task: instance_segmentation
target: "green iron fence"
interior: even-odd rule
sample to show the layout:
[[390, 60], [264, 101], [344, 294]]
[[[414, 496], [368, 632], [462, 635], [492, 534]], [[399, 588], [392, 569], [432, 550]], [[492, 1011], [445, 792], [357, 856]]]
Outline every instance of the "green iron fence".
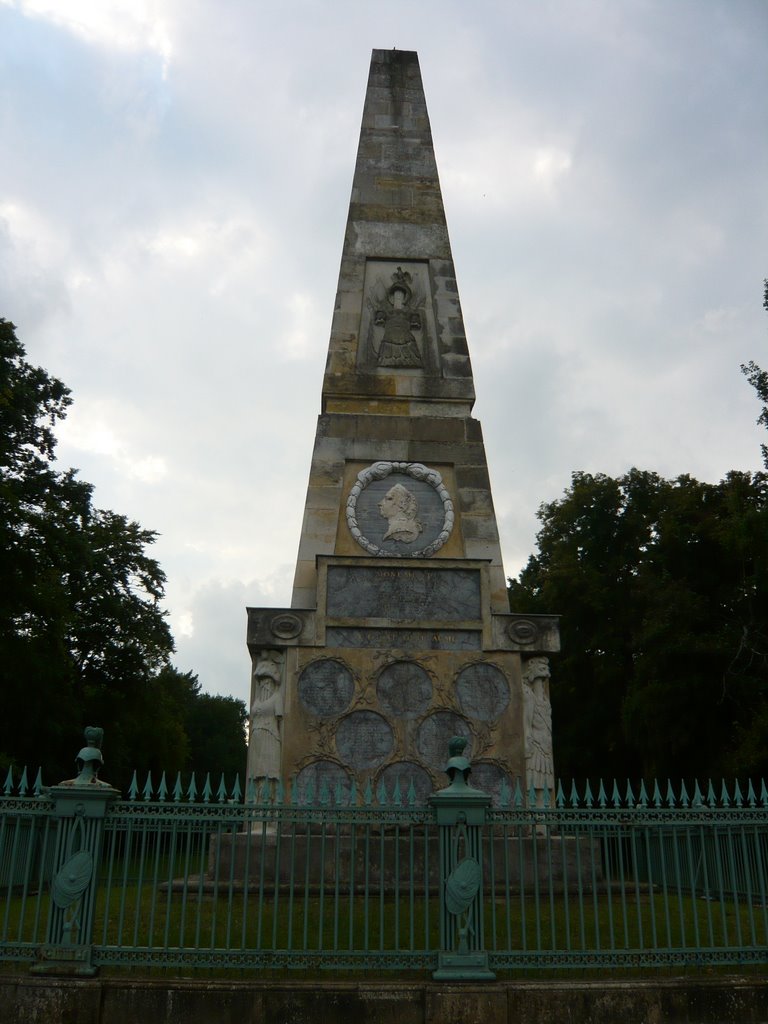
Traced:
[[0, 805], [0, 960], [33, 963], [33, 969], [90, 973], [99, 967], [409, 969], [437, 971], [437, 977], [493, 977], [492, 971], [765, 963], [768, 955], [766, 868], [768, 861], [768, 792], [738, 788], [651, 788], [558, 792], [551, 806], [540, 807], [519, 789], [502, 792], [497, 802], [465, 786], [457, 773], [445, 795], [419, 805], [413, 789], [307, 792], [305, 802], [292, 802], [279, 789], [242, 796], [239, 786], [186, 783], [133, 786], [126, 800], [97, 789], [32, 786], [9, 775]]

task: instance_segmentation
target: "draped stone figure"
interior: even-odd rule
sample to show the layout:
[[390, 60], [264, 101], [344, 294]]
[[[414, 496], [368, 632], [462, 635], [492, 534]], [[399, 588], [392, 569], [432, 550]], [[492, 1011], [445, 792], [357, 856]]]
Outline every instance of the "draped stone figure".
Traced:
[[536, 806], [544, 806], [544, 790], [554, 791], [554, 774], [552, 732], [552, 719], [549, 686], [550, 673], [548, 659], [544, 657], [532, 657], [526, 661], [523, 668], [524, 728], [526, 775], [526, 788], [529, 792], [532, 786], [536, 792]]
[[262, 650], [256, 659], [252, 676], [252, 701], [250, 711], [250, 725], [247, 772], [248, 779], [258, 782], [267, 779], [279, 779], [281, 772], [282, 726], [284, 710], [283, 681], [283, 653], [276, 651]]

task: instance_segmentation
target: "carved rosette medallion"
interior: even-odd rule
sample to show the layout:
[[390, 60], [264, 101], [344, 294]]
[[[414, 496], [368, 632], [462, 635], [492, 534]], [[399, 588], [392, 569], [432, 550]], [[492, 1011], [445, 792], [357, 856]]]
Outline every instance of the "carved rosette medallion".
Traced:
[[347, 498], [346, 517], [350, 532], [357, 543], [370, 555], [385, 557], [425, 558], [435, 554], [447, 541], [452, 531], [455, 519], [453, 502], [439, 472], [419, 463], [379, 461], [361, 471]]

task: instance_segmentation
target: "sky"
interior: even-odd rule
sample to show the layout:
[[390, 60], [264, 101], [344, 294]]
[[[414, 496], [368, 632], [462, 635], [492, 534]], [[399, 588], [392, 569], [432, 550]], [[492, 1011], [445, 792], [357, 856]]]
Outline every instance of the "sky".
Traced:
[[575, 470], [618, 475], [633, 467], [716, 482], [731, 469], [760, 469], [759, 403], [738, 367], [749, 359], [768, 364], [761, 282], [768, 274], [768, 3], [764, 0], [431, 0], [373, 3], [363, 0], [0, 0], [0, 315], [14, 322], [30, 361], [65, 381], [75, 401], [59, 432], [58, 460], [95, 486], [94, 501], [159, 533], [152, 551], [167, 575], [166, 602], [180, 670], [196, 672], [205, 691], [249, 697], [245, 607], [289, 605], [371, 49], [395, 47], [419, 53], [471, 356], [507, 575], [516, 575], [535, 549], [538, 506], [562, 496]]

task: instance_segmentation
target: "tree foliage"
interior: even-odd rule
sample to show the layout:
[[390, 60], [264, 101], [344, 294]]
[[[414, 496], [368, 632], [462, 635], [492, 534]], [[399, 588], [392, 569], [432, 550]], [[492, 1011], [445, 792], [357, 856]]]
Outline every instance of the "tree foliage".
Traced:
[[516, 611], [561, 613], [563, 652], [555, 662], [552, 685], [556, 766], [561, 777], [712, 776], [768, 772], [768, 475], [732, 472], [718, 484], [702, 483], [688, 476], [666, 481], [654, 473], [633, 470], [620, 478], [576, 472], [564, 497], [541, 507], [537, 552], [510, 587], [511, 608]]
[[[55, 426], [72, 402], [65, 384], [26, 362], [12, 323], [0, 319], [0, 648], [0, 685], [4, 712], [0, 719], [0, 763], [41, 765], [48, 780], [69, 771], [85, 724], [101, 724], [106, 734], [107, 778], [124, 786], [132, 768], [162, 767], [188, 768], [196, 751], [189, 730], [200, 732], [196, 701], [203, 701], [196, 677], [179, 676], [168, 662], [174, 646], [162, 606], [165, 577], [158, 563], [146, 553], [156, 534], [121, 515], [92, 506], [92, 486], [78, 479], [76, 471], [55, 468]], [[242, 721], [245, 711], [230, 708], [227, 698], [207, 698], [224, 703], [228, 713], [209, 718], [211, 729], [224, 728], [227, 741], [245, 760]]]

